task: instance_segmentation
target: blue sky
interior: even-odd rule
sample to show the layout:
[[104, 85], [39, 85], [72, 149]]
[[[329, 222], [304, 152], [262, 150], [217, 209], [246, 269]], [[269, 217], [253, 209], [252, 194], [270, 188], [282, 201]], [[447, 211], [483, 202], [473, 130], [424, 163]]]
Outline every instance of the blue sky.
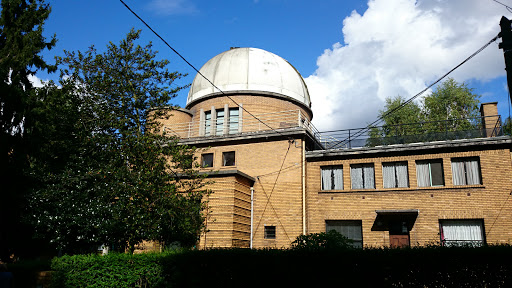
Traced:
[[[456, 65], [499, 33], [499, 20], [502, 15], [512, 18], [511, 13], [493, 0], [370, 0], [320, 0], [316, 1], [294, 0], [230, 0], [216, 1], [194, 0], [124, 0], [127, 4], [152, 26], [167, 41], [198, 69], [212, 57], [232, 47], [257, 47], [279, 55], [294, 65], [306, 80], [312, 99], [314, 115], [313, 123], [321, 130], [328, 130], [363, 127], [374, 120], [386, 97], [399, 95], [409, 98]], [[110, 40], [117, 44], [132, 27], [143, 30], [141, 45], [151, 40], [160, 57], [171, 60], [170, 69], [190, 74], [181, 83], [191, 83], [196, 73], [157, 38], [117, 0], [100, 1], [46, 0], [52, 7], [52, 12], [45, 26], [45, 35], [57, 34], [58, 44], [53, 50], [43, 54], [49, 62], [55, 55], [63, 55], [63, 50], [85, 50], [93, 44], [102, 52]], [[503, 55], [495, 42], [452, 75], [456, 80], [465, 82], [482, 96], [481, 102], [499, 101], [499, 114], [506, 118], [509, 113]], [[185, 107], [187, 91], [182, 91], [173, 103]], [[56, 79], [57, 75], [40, 73], [36, 76], [41, 79]]]

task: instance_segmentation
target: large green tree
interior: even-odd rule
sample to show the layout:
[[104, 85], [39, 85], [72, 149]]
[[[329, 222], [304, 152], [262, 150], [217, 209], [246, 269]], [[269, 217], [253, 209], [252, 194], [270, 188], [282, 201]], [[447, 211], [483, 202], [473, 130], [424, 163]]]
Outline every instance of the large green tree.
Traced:
[[[70, 96], [60, 102], [65, 103], [64, 114], [69, 116], [66, 124], [57, 122], [56, 134], [61, 129], [68, 129], [74, 136], [61, 144], [67, 152], [63, 166], [61, 161], [46, 160], [45, 166], [56, 163], [50, 173], [39, 173], [41, 188], [35, 190], [31, 198], [32, 221], [37, 228], [38, 235], [52, 241], [66, 252], [84, 252], [98, 244], [107, 244], [117, 250], [123, 251], [127, 248], [131, 251], [144, 240], [155, 240], [168, 243], [177, 241], [185, 245], [195, 245], [203, 223], [203, 206], [202, 197], [206, 192], [202, 187], [202, 179], [197, 176], [193, 164], [194, 149], [177, 143], [177, 139], [155, 132], [161, 130], [159, 118], [164, 117], [163, 109], [169, 107], [171, 99], [183, 88], [172, 83], [185, 75], [167, 70], [168, 60], [158, 60], [150, 44], [143, 46], [137, 44], [140, 31], [132, 31], [117, 45], [110, 42], [105, 53], [98, 53], [94, 46], [85, 52], [65, 52], [65, 57], [59, 59], [62, 69], [62, 89], [47, 87], [46, 92], [53, 95], [63, 93]], [[45, 155], [57, 155], [57, 151], [49, 146]]]
[[50, 7], [42, 0], [2, 0], [0, 16], [0, 178], [0, 218], [2, 222], [0, 229], [0, 260], [7, 260], [12, 253], [18, 253], [17, 247], [24, 250], [33, 245], [29, 245], [21, 238], [29, 238], [30, 232], [19, 221], [23, 209], [25, 192], [30, 188], [31, 182], [27, 176], [30, 154], [37, 142], [28, 132], [35, 121], [31, 113], [34, 93], [34, 88], [29, 78], [38, 71], [45, 70], [50, 72], [55, 71], [56, 66], [48, 64], [42, 59], [41, 52], [46, 49], [51, 49], [56, 43], [55, 35], [48, 40], [43, 36], [43, 26], [50, 13]]
[[469, 88], [466, 83], [457, 83], [454, 79], [450, 78], [443, 82], [430, 94], [421, 99], [420, 104], [411, 101], [401, 108], [397, 109], [405, 103], [405, 99], [399, 96], [394, 98], [387, 98], [386, 101], [385, 109], [379, 111], [379, 117], [382, 117], [384, 124], [380, 127], [371, 127], [369, 133], [369, 137], [367, 141], [367, 146], [373, 146], [394, 143], [406, 143], [420, 141], [424, 141], [439, 140], [448, 135], [455, 137], [466, 137], [477, 132], [481, 123], [478, 119], [479, 111], [479, 95], [473, 93], [473, 89]]

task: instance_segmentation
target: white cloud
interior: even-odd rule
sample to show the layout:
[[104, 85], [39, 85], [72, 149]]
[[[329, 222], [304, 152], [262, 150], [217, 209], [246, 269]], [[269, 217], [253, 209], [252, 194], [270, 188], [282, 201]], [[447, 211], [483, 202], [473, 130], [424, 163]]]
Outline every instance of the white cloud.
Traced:
[[148, 8], [158, 14], [164, 15], [187, 14], [192, 14], [198, 12], [196, 6], [189, 0], [153, 0], [148, 4]]
[[32, 84], [35, 87], [42, 87], [44, 86], [44, 82], [41, 79], [34, 75], [30, 75], [29, 74], [28, 79]]
[[[503, 13], [508, 13], [504, 8], [489, 1], [473, 0], [452, 0], [448, 1], [434, 0], [417, 1], [413, 0], [370, 0], [367, 9], [362, 16], [355, 11], [343, 21], [343, 44], [337, 42], [317, 59], [318, 67], [314, 74], [305, 79], [312, 97], [314, 116], [313, 122], [321, 131], [362, 127], [376, 119], [378, 110], [383, 108], [384, 98], [399, 95], [409, 98], [455, 66], [499, 33], [499, 21]], [[449, 76], [459, 81], [474, 79], [484, 81], [504, 75], [503, 51], [498, 49], [496, 44], [493, 44]]]

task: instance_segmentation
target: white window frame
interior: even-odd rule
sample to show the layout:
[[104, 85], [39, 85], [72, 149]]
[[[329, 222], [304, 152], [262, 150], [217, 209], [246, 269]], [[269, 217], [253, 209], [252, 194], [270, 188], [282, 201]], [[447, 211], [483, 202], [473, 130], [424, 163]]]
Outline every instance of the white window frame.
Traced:
[[330, 166], [321, 166], [321, 190], [343, 190], [343, 165], [332, 165]]

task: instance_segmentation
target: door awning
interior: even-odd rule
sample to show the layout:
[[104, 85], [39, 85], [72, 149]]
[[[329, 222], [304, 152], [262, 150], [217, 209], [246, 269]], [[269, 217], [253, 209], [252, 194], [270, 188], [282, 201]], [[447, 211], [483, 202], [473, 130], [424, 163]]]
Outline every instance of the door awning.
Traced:
[[419, 213], [419, 209], [408, 209], [406, 210], [377, 210], [375, 211], [377, 215], [375, 220], [371, 229], [373, 231], [389, 231], [391, 226], [395, 223], [401, 223], [405, 225], [409, 232], [414, 225]]

